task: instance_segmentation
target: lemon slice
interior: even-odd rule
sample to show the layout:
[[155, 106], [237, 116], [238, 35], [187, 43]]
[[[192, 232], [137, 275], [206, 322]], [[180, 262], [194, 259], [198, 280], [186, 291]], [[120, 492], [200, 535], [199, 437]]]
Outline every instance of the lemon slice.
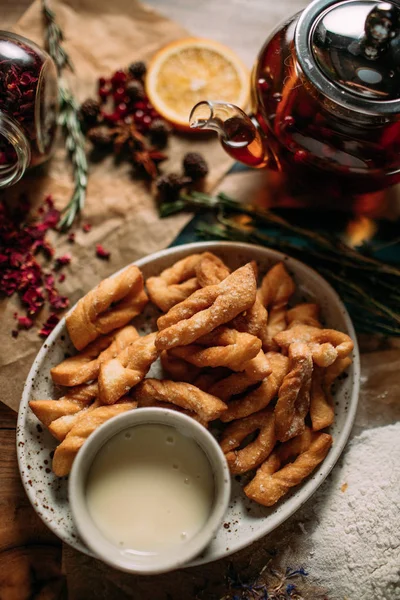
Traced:
[[237, 56], [228, 48], [214, 41], [200, 38], [189, 38], [174, 42], [162, 48], [153, 58], [148, 67], [146, 79], [146, 90], [150, 101], [158, 112], [178, 129], [190, 130], [188, 121], [190, 112], [194, 105], [202, 100], [221, 101], [233, 103], [245, 110], [249, 96], [249, 71]]

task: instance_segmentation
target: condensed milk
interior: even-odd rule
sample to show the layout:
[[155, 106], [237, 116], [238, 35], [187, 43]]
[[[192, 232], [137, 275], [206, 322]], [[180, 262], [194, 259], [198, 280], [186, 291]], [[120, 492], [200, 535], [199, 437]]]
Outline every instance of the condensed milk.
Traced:
[[214, 478], [210, 463], [206, 455], [194, 439], [183, 434], [175, 427], [157, 423], [136, 425], [120, 431], [105, 443], [95, 457], [88, 473], [86, 488], [86, 498], [89, 513], [93, 521], [105, 538], [122, 549], [133, 552], [156, 554], [185, 543], [196, 535], [205, 524], [212, 510], [214, 499]]

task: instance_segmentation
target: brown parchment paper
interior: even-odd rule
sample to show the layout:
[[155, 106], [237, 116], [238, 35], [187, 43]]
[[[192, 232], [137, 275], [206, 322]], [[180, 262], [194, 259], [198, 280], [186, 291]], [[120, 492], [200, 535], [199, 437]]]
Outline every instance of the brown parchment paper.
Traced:
[[[58, 286], [61, 293], [68, 295], [72, 304], [103, 278], [134, 260], [168, 246], [189, 218], [186, 214], [160, 221], [148, 185], [143, 181], [133, 178], [131, 167], [127, 164], [116, 166], [111, 157], [99, 163], [91, 164], [87, 197], [83, 220], [91, 223], [93, 227], [89, 234], [84, 234], [78, 226], [75, 245], [68, 244], [66, 236], [50, 235], [58, 256], [68, 251], [74, 255], [71, 264], [65, 269], [66, 281]], [[134, 0], [52, 0], [51, 5], [65, 34], [65, 47], [74, 63], [75, 73], [67, 77], [79, 101], [95, 96], [98, 76], [107, 76], [118, 68], [125, 67], [135, 60], [146, 60], [158, 49], [167, 43], [189, 34], [182, 27]], [[22, 312], [20, 304], [15, 298], [0, 301], [0, 400], [12, 408], [18, 411], [23, 385], [33, 360], [43, 341], [38, 336], [36, 328], [29, 331], [22, 331], [17, 339], [11, 338], [11, 330], [15, 328], [14, 312]], [[56, 154], [45, 167], [29, 172], [20, 183], [2, 194], [11, 202], [25, 189], [34, 205], [40, 204], [47, 194], [52, 194], [58, 208], [63, 207], [70, 196], [72, 185], [71, 171], [60, 136]], [[180, 134], [172, 137], [167, 151], [170, 158], [162, 166], [163, 171], [179, 170], [183, 154], [189, 150], [202, 152], [208, 160], [210, 171], [207, 183], [209, 190], [219, 181], [232, 162], [220, 147], [216, 138]], [[27, 37], [42, 46], [44, 37], [40, 1], [36, 0], [14, 28], [16, 32]], [[106, 262], [95, 257], [95, 243], [100, 243], [111, 252], [111, 259]], [[44, 322], [48, 315], [44, 310], [37, 322]]]

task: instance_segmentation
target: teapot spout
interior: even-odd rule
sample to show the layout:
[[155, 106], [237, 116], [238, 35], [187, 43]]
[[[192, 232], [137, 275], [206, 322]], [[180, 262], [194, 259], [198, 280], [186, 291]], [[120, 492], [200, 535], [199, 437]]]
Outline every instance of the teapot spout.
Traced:
[[189, 117], [190, 127], [195, 129], [208, 130], [213, 130], [218, 133], [223, 148], [235, 159], [251, 167], [260, 168], [266, 166], [268, 161], [268, 153], [262, 136], [259, 129], [247, 115], [239, 108], [233, 104], [221, 102], [201, 101], [193, 107]]

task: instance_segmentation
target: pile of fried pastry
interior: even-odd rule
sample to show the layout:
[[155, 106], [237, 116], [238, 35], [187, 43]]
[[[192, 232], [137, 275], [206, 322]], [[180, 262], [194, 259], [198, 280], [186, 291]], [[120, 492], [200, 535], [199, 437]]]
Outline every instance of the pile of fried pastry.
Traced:
[[[272, 506], [293, 487], [302, 482], [326, 456], [332, 443], [332, 436], [322, 431], [334, 422], [334, 412], [331, 388], [333, 383], [350, 365], [353, 342], [349, 336], [339, 331], [323, 328], [319, 319], [319, 306], [311, 302], [288, 307], [296, 286], [283, 263], [275, 264], [265, 275], [258, 290], [256, 263], [248, 263], [232, 272], [221, 259], [208, 251], [186, 257], [145, 282], [138, 267], [132, 266], [102, 282], [82, 298], [66, 318], [67, 331], [78, 353], [51, 369], [53, 383], [68, 388], [58, 400], [35, 400], [30, 402], [31, 410], [59, 442], [53, 457], [53, 471], [58, 477], [69, 474], [75, 456], [90, 434], [105, 421], [122, 412], [146, 406], [161, 406], [184, 412], [206, 426], [216, 420], [221, 432], [219, 441], [232, 474], [254, 473], [243, 489], [247, 497], [265, 506]], [[131, 322], [151, 300], [162, 312], [157, 321], [158, 331], [140, 337]], [[165, 379], [146, 378], [149, 369], [158, 358], [161, 362]]]

